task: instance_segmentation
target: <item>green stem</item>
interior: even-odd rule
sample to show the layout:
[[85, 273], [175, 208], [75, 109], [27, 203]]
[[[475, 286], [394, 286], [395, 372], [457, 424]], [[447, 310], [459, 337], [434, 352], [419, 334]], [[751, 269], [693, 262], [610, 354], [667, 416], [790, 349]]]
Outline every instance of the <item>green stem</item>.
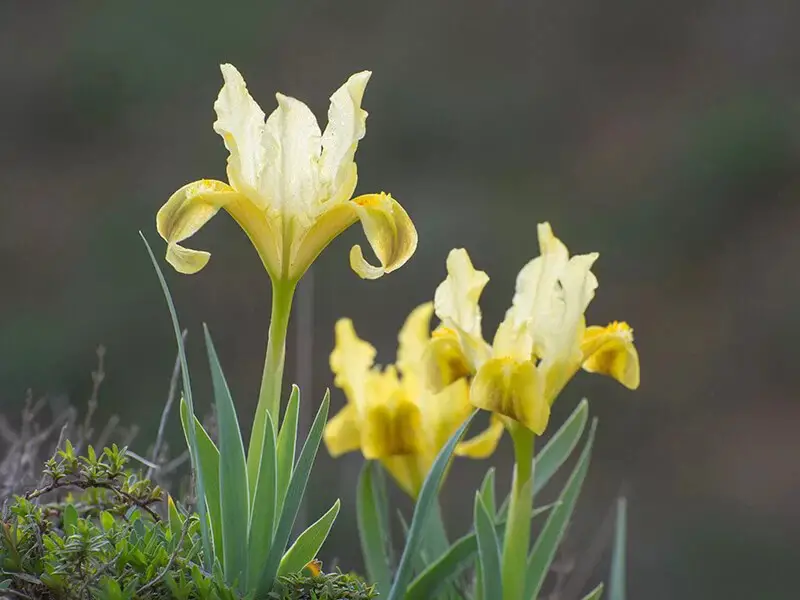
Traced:
[[272, 280], [272, 308], [265, 362], [258, 401], [249, 446], [247, 461], [248, 477], [252, 488], [255, 484], [260, 462], [267, 422], [266, 417], [270, 415], [274, 427], [278, 428], [281, 405], [281, 391], [285, 358], [286, 341], [293, 297], [297, 282], [291, 281]]
[[534, 433], [521, 425], [513, 422], [510, 430], [515, 452], [515, 464], [509, 508], [505, 531], [502, 564], [503, 600], [519, 600], [524, 598], [528, 553], [530, 542], [533, 490], [533, 469]]

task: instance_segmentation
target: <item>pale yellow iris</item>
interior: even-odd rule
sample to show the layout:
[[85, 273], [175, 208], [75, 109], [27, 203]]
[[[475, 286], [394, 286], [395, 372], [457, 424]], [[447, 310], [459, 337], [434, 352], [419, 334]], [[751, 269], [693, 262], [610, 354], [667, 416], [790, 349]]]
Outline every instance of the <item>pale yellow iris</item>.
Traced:
[[633, 342], [633, 330], [625, 323], [614, 322], [605, 327], [586, 327], [584, 314], [599, 284], [590, 269], [599, 255], [595, 253], [570, 257], [567, 248], [553, 233], [548, 223], [538, 225], [540, 256], [529, 262], [518, 274], [513, 301], [490, 346], [482, 337], [479, 297], [488, 280], [485, 273], [474, 268], [466, 251], [462, 249], [452, 250], [447, 260], [448, 276], [435, 293], [435, 311], [442, 322], [425, 353], [426, 381], [433, 390], [438, 390], [465, 376], [472, 378], [470, 398], [473, 405], [519, 422], [537, 434], [543, 433], [549, 420], [550, 406], [563, 388], [579, 369], [611, 376], [630, 389], [639, 387], [639, 358]]
[[[469, 400], [469, 387], [466, 379], [459, 379], [437, 393], [431, 393], [423, 383], [423, 353], [430, 339], [430, 321], [434, 305], [427, 303], [416, 308], [407, 319], [400, 333], [397, 362], [383, 369], [374, 366], [375, 348], [358, 337], [349, 319], [340, 319], [336, 325], [336, 346], [330, 357], [331, 368], [335, 374], [335, 384], [345, 392], [347, 404], [326, 426], [324, 439], [330, 453], [335, 456], [360, 449], [365, 458], [379, 460], [404, 491], [415, 499], [439, 451], [474, 409]], [[483, 433], [457, 446], [455, 454], [475, 458], [486, 458], [494, 451], [503, 431], [502, 423], [495, 419]]]
[[417, 232], [405, 211], [388, 193], [370, 194], [352, 198], [357, 183], [357, 170], [354, 158], [358, 143], [365, 135], [367, 113], [360, 106], [370, 73], [366, 71], [354, 75], [331, 96], [327, 128], [321, 133], [315, 116], [303, 102], [277, 93], [278, 106], [268, 118], [249, 94], [242, 76], [231, 64], [221, 66], [224, 84], [214, 105], [217, 116], [214, 128], [222, 137], [229, 152], [227, 169], [228, 183], [206, 179], [187, 184], [173, 194], [157, 214], [157, 229], [168, 244], [167, 259], [180, 273], [195, 273], [207, 265], [210, 253], [186, 248], [179, 244], [195, 233], [222, 208], [233, 217], [249, 237], [273, 280], [297, 281], [325, 247], [337, 236], [359, 219], [380, 266], [367, 264], [359, 245], [353, 246], [350, 255], [351, 266], [361, 277], [373, 279], [402, 266], [414, 252], [417, 244]]

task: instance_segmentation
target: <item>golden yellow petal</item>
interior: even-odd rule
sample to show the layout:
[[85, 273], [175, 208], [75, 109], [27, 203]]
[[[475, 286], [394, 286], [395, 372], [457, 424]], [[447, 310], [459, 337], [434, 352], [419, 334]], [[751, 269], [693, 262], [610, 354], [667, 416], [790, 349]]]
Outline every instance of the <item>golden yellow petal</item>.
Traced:
[[208, 252], [192, 250], [183, 247], [178, 244], [193, 235], [201, 228], [217, 213], [219, 209], [232, 201], [239, 199], [241, 195], [228, 185], [222, 182], [213, 180], [199, 180], [183, 186], [173, 194], [157, 213], [156, 221], [157, 229], [162, 238], [168, 243], [167, 260], [177, 271], [187, 274], [194, 274], [206, 265], [210, 256]]
[[379, 267], [371, 265], [365, 260], [360, 246], [356, 245], [351, 248], [350, 257], [351, 268], [361, 277], [367, 279], [375, 279], [404, 265], [416, 250], [418, 239], [417, 232], [410, 218], [402, 206], [389, 195], [383, 193], [363, 195], [353, 199], [350, 204], [354, 207], [357, 216], [361, 221], [366, 237], [380, 263]]
[[231, 215], [248, 237], [261, 258], [263, 264], [271, 277], [279, 279], [283, 278], [283, 273], [281, 217], [276, 213], [262, 209], [248, 198], [240, 195], [224, 206], [225, 210]]
[[423, 356], [430, 339], [430, 322], [433, 311], [433, 305], [430, 301], [415, 308], [407, 318], [399, 333], [398, 338], [397, 366], [404, 378], [413, 378], [418, 381], [422, 378]]
[[373, 363], [376, 352], [372, 345], [358, 337], [350, 319], [339, 319], [335, 326], [335, 334], [336, 344], [330, 356], [330, 366], [335, 376], [334, 384], [344, 391], [349, 401], [361, 408], [365, 400], [367, 380]]
[[431, 340], [425, 349], [423, 357], [425, 384], [433, 393], [438, 392], [457, 380], [472, 375], [473, 371], [462, 348], [459, 337], [455, 331], [449, 328], [439, 327], [433, 332]]
[[471, 401], [476, 407], [509, 417], [519, 422], [538, 435], [544, 433], [549, 417], [550, 407], [543, 395], [544, 382], [533, 363], [526, 361], [520, 362], [510, 358], [493, 358], [484, 363], [473, 380], [471, 390]]
[[477, 435], [458, 444], [455, 450], [455, 455], [479, 459], [487, 458], [495, 451], [503, 434], [505, 427], [500, 417], [495, 414], [492, 414], [489, 426], [482, 432]]
[[427, 456], [421, 455], [404, 455], [402, 456], [393, 456], [381, 458], [381, 463], [386, 469], [402, 490], [408, 494], [412, 499], [417, 499], [425, 478], [432, 465], [433, 459]]
[[640, 382], [640, 369], [638, 353], [633, 342], [633, 331], [627, 323], [621, 322], [613, 322], [605, 327], [593, 326], [586, 329], [581, 346], [584, 358], [583, 367], [585, 371], [611, 376], [629, 389], [638, 389]]
[[328, 421], [324, 431], [324, 441], [329, 453], [335, 458], [345, 453], [360, 449], [361, 441], [357, 407], [353, 404], [348, 404], [338, 413]]
[[367, 408], [362, 412], [364, 420], [361, 425], [362, 439], [362, 451], [366, 459], [374, 459], [392, 456], [420, 453], [424, 445], [422, 416], [416, 403], [409, 399], [402, 390], [398, 389], [388, 397], [374, 397], [371, 391]]
[[334, 198], [325, 203], [326, 209], [316, 217], [312, 225], [301, 233], [293, 244], [288, 272], [288, 278], [295, 280], [299, 279], [321, 252], [341, 233], [360, 219], [369, 242], [381, 263], [379, 268], [365, 262], [361, 248], [357, 245], [352, 248], [350, 254], [351, 267], [363, 278], [374, 279], [399, 268], [413, 255], [417, 245], [417, 234], [413, 224], [403, 208], [388, 194], [373, 194], [358, 197], [348, 202], [345, 196], [355, 187], [356, 171], [354, 163], [350, 171], [350, 177], [341, 187]]
[[464, 422], [474, 409], [470, 401], [470, 394], [469, 385], [466, 379], [462, 378], [443, 389], [440, 393], [424, 395], [420, 403], [420, 409], [423, 415], [423, 421], [430, 445], [429, 452], [436, 455], [447, 442], [452, 435]]
[[288, 270], [288, 277], [293, 280], [299, 279], [318, 256], [337, 236], [357, 221], [358, 217], [351, 203], [345, 201], [340, 203], [331, 202], [329, 208], [319, 215], [309, 229], [304, 232], [293, 245], [291, 261]]
[[158, 212], [156, 219], [158, 233], [168, 242], [167, 259], [174, 268], [180, 272], [190, 274], [195, 273], [206, 265], [211, 255], [207, 252], [184, 248], [178, 244], [201, 229], [222, 207], [230, 214], [246, 234], [256, 249], [267, 271], [274, 276], [279, 275], [281, 259], [281, 237], [279, 224], [268, 218], [266, 212], [262, 210], [247, 197], [223, 182], [212, 180], [200, 180], [184, 186], [175, 192]]

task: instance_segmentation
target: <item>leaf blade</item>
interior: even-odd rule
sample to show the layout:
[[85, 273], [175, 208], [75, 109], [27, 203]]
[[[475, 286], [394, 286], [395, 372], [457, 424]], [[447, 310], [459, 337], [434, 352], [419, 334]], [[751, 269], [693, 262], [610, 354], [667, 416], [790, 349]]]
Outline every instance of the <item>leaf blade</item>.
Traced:
[[626, 596], [626, 550], [627, 528], [627, 500], [624, 496], [617, 499], [616, 514], [616, 519], [611, 568], [608, 600], [625, 600]]
[[271, 548], [259, 577], [258, 591], [265, 593], [271, 589], [274, 581], [305, 492], [309, 477], [321, 440], [328, 413], [330, 401], [329, 390], [325, 395], [313, 422], [294, 469], [285, 495], [285, 499], [281, 508]]
[[[436, 596], [440, 588], [469, 565], [477, 551], [477, 540], [475, 532], [471, 532], [454, 542], [447, 552], [416, 577], [408, 587], [404, 600], [427, 600]], [[495, 523], [495, 530], [499, 536], [505, 526], [505, 522]]]
[[[198, 455], [197, 463], [202, 471], [205, 484], [207, 518], [209, 522], [211, 541], [215, 556], [222, 557], [222, 532], [221, 528], [219, 478], [219, 452], [215, 444], [197, 418], [194, 418]], [[188, 444], [188, 425], [190, 421], [188, 405], [182, 396], [180, 404], [180, 415], [182, 427]]]
[[297, 385], [293, 385], [282, 423], [277, 438], [276, 446], [277, 458], [277, 496], [276, 503], [278, 515], [280, 513], [293, 472], [296, 449], [297, 430], [299, 411], [299, 389]]
[[251, 567], [248, 573], [248, 586], [252, 591], [259, 583], [259, 572], [253, 566], [269, 554], [275, 528], [277, 475], [275, 430], [271, 417], [268, 413], [266, 419], [265, 435], [254, 494], [252, 499], [251, 514], [248, 543], [249, 563]]
[[383, 518], [380, 511], [381, 500], [378, 495], [374, 481], [375, 462], [366, 460], [358, 480], [356, 509], [357, 517], [357, 525], [364, 562], [369, 579], [376, 584], [379, 593], [386, 593], [391, 585], [391, 575], [389, 561], [386, 551], [386, 535]]
[[534, 598], [538, 595], [551, 564], [557, 548], [563, 537], [568, 522], [574, 508], [589, 466], [597, 423], [596, 417], [592, 423], [588, 437], [580, 456], [563, 489], [542, 530], [537, 538], [528, 560], [525, 598]]
[[340, 510], [341, 503], [338, 498], [333, 506], [320, 518], [299, 535], [297, 539], [282, 558], [278, 572], [278, 576], [298, 572], [315, 558], [327, 537]]
[[502, 585], [500, 547], [497, 535], [493, 525], [493, 520], [481, 497], [480, 492], [475, 495], [474, 510], [474, 525], [477, 539], [478, 553], [478, 561], [480, 565], [482, 585], [482, 597], [488, 599], [501, 599], [503, 594]]
[[602, 597], [602, 593], [604, 589], [604, 584], [601, 583], [586, 595], [582, 600], [598, 600]]
[[247, 569], [248, 557], [247, 546], [250, 502], [247, 469], [243, 441], [232, 397], [208, 328], [204, 323], [204, 332], [217, 413], [219, 433], [219, 479], [223, 558], [223, 568], [227, 582], [232, 585], [238, 580], [241, 588], [247, 579]]
[[[193, 418], [195, 417], [189, 370], [183, 341], [183, 337], [174, 304], [166, 280], [155, 256], [143, 232], [138, 232], [145, 246], [157, 275], [164, 296], [167, 303], [177, 344], [181, 368], [183, 394], [186, 401], [189, 415]], [[214, 548], [212, 547], [210, 525], [208, 521], [206, 507], [203, 502], [198, 502], [198, 510], [201, 526], [201, 536], [204, 553], [204, 563], [207, 570], [214, 564]], [[206, 498], [205, 482], [202, 471], [196, 461], [194, 465], [196, 476], [196, 493], [198, 498]], [[193, 456], [198, 457], [197, 437], [194, 426], [188, 427], [189, 447]], [[191, 420], [187, 420], [188, 424], [193, 424]]]

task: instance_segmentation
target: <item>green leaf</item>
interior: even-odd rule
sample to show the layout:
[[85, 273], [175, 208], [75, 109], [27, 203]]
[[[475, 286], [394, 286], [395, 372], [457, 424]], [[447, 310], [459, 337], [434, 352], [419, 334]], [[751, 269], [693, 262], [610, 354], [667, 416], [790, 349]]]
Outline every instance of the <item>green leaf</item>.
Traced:
[[385, 470], [379, 462], [374, 462], [373, 485], [374, 492], [376, 499], [378, 511], [380, 516], [385, 537], [385, 548], [387, 549], [388, 563], [390, 566], [394, 564], [392, 535], [390, 520], [390, 510], [389, 497], [387, 489], [387, 479]]
[[305, 530], [297, 539], [282, 558], [278, 572], [279, 576], [299, 572], [311, 561], [315, 558], [327, 537], [340, 510], [340, 500], [337, 499], [333, 506], [319, 519]]
[[174, 540], [180, 537], [185, 519], [181, 516], [171, 495], [168, 495], [168, 523], [170, 531]]
[[621, 497], [617, 499], [616, 514], [616, 521], [613, 547], [608, 600], [625, 600], [626, 596], [626, 549], [627, 527], [627, 501], [625, 497]]
[[405, 595], [411, 575], [412, 562], [417, 552], [430, 515], [437, 502], [439, 489], [454, 449], [477, 412], [476, 409], [451, 437], [439, 453], [432, 466], [424, 482], [415, 506], [414, 513], [405, 547], [399, 563], [394, 583], [391, 588], [387, 600], [399, 600]]
[[[415, 578], [409, 586], [404, 598], [406, 600], [427, 600], [438, 596], [439, 589], [468, 566], [475, 556], [477, 551], [477, 539], [474, 532], [466, 535], [455, 542], [448, 551]], [[495, 524], [495, 531], [499, 534], [505, 526], [505, 521]]]
[[562, 539], [568, 523], [573, 511], [590, 463], [591, 453], [598, 419], [594, 419], [591, 426], [587, 441], [575, 466], [558, 499], [558, 503], [551, 511], [545, 524], [536, 541], [528, 561], [525, 598], [537, 598], [557, 549]]
[[[210, 522], [214, 555], [221, 559], [223, 555], [221, 517], [219, 477], [219, 452], [216, 446], [196, 416], [194, 420], [199, 460], [197, 460], [205, 482], [207, 517]], [[181, 398], [180, 409], [181, 424], [185, 435], [188, 441], [189, 433], [188, 424], [190, 420], [188, 406], [184, 398]]]
[[499, 540], [493, 526], [493, 520], [478, 491], [475, 496], [474, 509], [474, 525], [477, 537], [478, 552], [482, 583], [482, 597], [488, 599], [499, 599], [503, 596]]
[[[152, 249], [141, 231], [138, 232], [146, 248], [160, 283], [169, 311], [177, 344], [180, 361], [182, 378], [183, 396], [187, 405], [187, 410], [192, 419], [186, 419], [187, 423], [192, 424], [195, 416], [188, 365], [180, 326], [172, 298], [167, 283]], [[194, 466], [197, 498], [208, 498], [203, 470], [199, 466], [199, 458], [198, 442], [195, 427], [189, 425], [186, 429], [190, 453], [195, 462]], [[206, 569], [209, 570], [214, 560], [214, 552], [212, 546], [211, 533], [207, 516], [206, 504], [200, 501], [197, 505], [198, 513], [201, 526], [201, 535], [204, 552], [204, 561]]]
[[272, 544], [259, 578], [258, 594], [266, 594], [271, 588], [274, 582], [298, 512], [303, 498], [310, 474], [321, 440], [329, 409], [329, 392], [327, 390], [310, 430], [292, 474], [281, 510]]
[[495, 501], [495, 468], [491, 467], [487, 472], [481, 484], [479, 492], [484, 505], [491, 515], [496, 514]]
[[437, 498], [431, 511], [425, 533], [422, 539], [422, 550], [419, 555], [423, 557], [425, 562], [418, 568], [414, 571], [421, 571], [432, 561], [440, 557], [451, 546], [446, 531], [440, 505]]
[[246, 461], [243, 442], [233, 401], [218, 358], [208, 327], [204, 324], [204, 333], [210, 367], [218, 421], [219, 437], [219, 475], [223, 554], [223, 568], [228, 584], [233, 585], [238, 581], [241, 586], [247, 579], [247, 549], [250, 503]]
[[103, 510], [100, 515], [100, 519], [101, 525], [104, 531], [109, 531], [113, 528], [115, 524], [115, 520], [113, 515], [107, 511]]
[[[584, 397], [570, 416], [537, 455], [534, 460], [535, 465], [534, 472], [534, 496], [540, 492], [569, 457], [581, 438], [588, 419], [588, 402]], [[510, 497], [506, 497], [498, 514], [498, 518], [506, 519]]]
[[387, 593], [391, 584], [391, 575], [386, 543], [387, 537], [385, 530], [386, 525], [383, 518], [381, 502], [374, 476], [377, 468], [374, 461], [365, 461], [359, 478], [357, 492], [357, 522], [363, 558], [369, 580], [375, 583], [380, 594]]
[[249, 535], [249, 563], [251, 567], [248, 574], [249, 578], [248, 589], [255, 589], [259, 582], [260, 571], [254, 567], [262, 562], [269, 553], [275, 526], [277, 475], [275, 432], [271, 417], [268, 412], [266, 416], [265, 438], [262, 448], [262, 455], [260, 461], [256, 488], [252, 504], [252, 514]]
[[277, 440], [277, 509], [280, 513], [293, 472], [295, 456], [299, 407], [299, 386], [293, 385]]
[[66, 535], [71, 535], [76, 532], [78, 520], [78, 514], [75, 506], [71, 504], [67, 504], [62, 513], [63, 530]]
[[600, 600], [604, 587], [602, 583], [596, 587], [588, 594], [582, 600]]
[[[491, 515], [496, 515], [496, 510], [495, 505], [496, 501], [495, 496], [495, 470], [493, 466], [487, 472], [483, 480], [479, 491], [482, 501]], [[481, 561], [477, 561], [475, 567], [473, 577], [473, 587], [475, 598], [472, 600], [484, 600], [483, 590], [484, 586]]]

